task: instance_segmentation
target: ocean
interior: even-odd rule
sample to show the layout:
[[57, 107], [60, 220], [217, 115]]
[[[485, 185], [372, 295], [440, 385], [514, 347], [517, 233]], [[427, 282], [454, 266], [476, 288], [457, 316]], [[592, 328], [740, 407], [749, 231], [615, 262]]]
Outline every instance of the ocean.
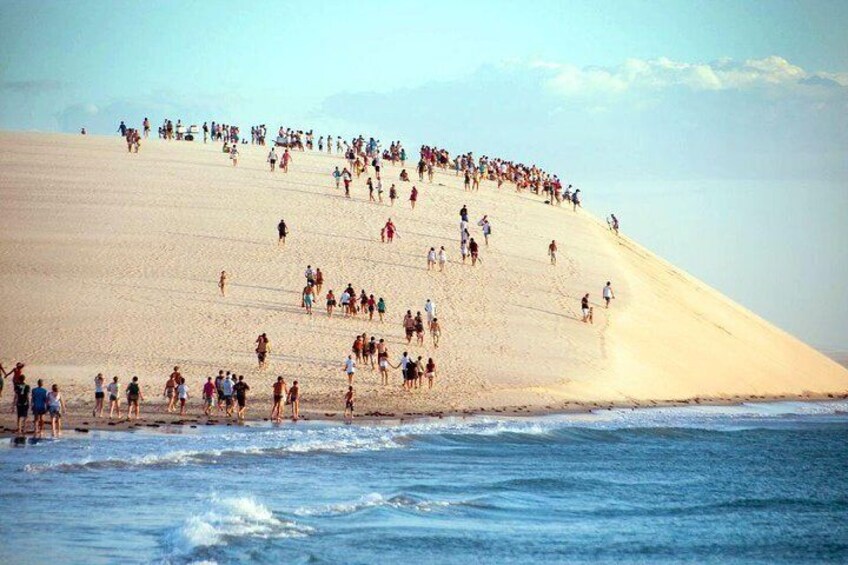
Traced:
[[34, 563], [364, 563], [655, 563], [660, 562], [753, 563], [848, 562], [848, 402], [830, 402], [603, 411], [591, 414], [537, 417], [424, 420], [403, 424], [341, 424], [317, 422], [228, 426], [69, 434], [63, 439], [20, 443], [4, 438], [0, 454], [0, 563], [19, 565]]

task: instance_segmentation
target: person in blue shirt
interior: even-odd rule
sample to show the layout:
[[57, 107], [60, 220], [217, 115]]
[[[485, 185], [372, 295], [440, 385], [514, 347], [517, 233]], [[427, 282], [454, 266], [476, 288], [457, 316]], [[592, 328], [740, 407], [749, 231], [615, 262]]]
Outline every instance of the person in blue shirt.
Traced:
[[31, 401], [32, 411], [34, 418], [34, 426], [36, 435], [40, 435], [43, 433], [44, 421], [44, 416], [47, 412], [47, 397], [48, 393], [47, 389], [43, 387], [43, 382], [40, 378], [37, 382], [37, 387], [31, 390]]

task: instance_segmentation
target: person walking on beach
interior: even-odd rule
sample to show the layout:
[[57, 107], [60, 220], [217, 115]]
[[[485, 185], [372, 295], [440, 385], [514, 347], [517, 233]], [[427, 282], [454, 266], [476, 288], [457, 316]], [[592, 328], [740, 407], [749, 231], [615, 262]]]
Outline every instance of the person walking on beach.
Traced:
[[440, 249], [438, 254], [439, 270], [440, 272], [444, 272], [447, 261], [447, 254], [444, 246], [440, 246]]
[[434, 379], [436, 375], [436, 365], [433, 359], [429, 357], [425, 370], [425, 374], [427, 378], [428, 382], [428, 390], [432, 390]]
[[267, 357], [271, 349], [270, 342], [266, 334], [262, 333], [256, 340], [256, 351], [258, 362], [258, 368], [261, 370], [267, 368]]
[[288, 388], [283, 377], [278, 375], [276, 382], [273, 385], [273, 404], [270, 416], [271, 421], [276, 422], [281, 422], [284, 416], [284, 399], [288, 394]]
[[62, 431], [61, 420], [62, 414], [65, 410], [65, 405], [64, 400], [60, 392], [57, 384], [53, 384], [50, 391], [47, 395], [47, 407], [51, 422], [52, 435], [56, 437], [60, 436]]
[[207, 377], [207, 382], [204, 383], [202, 392], [204, 405], [204, 413], [207, 417], [211, 416], [211, 411], [214, 404], [214, 399], [217, 392], [216, 384], [213, 381], [212, 377]]
[[274, 172], [276, 167], [277, 159], [277, 155], [275, 151], [275, 147], [272, 146], [267, 158], [267, 161], [270, 165], [270, 172]]
[[221, 271], [218, 285], [222, 297], [225, 297], [226, 295], [227, 282], [228, 276], [226, 271]]
[[109, 395], [109, 415], [110, 421], [115, 414], [120, 421], [121, 417], [120, 400], [119, 377], [114, 375], [112, 382], [107, 385], [107, 391]]
[[314, 295], [315, 299], [319, 299], [323, 284], [324, 280], [324, 276], [320, 268], [316, 268], [314, 279], [315, 292]]
[[313, 285], [310, 283], [308, 283], [303, 291], [302, 301], [308, 315], [312, 317], [312, 306], [314, 299], [314, 295], [315, 291]]
[[95, 405], [92, 416], [101, 418], [103, 413], [105, 396], [104, 385], [105, 380], [102, 373], [98, 373], [94, 379], [95, 397]]
[[229, 153], [229, 158], [231, 159], [233, 167], [237, 167], [239, 155], [237, 144], [234, 143], [230, 148]]
[[176, 395], [175, 393], [178, 382], [174, 375], [179, 373], [175, 370], [168, 378], [163, 389], [163, 397], [167, 399], [167, 412], [170, 413], [174, 411], [176, 400]]
[[249, 385], [244, 380], [243, 375], [239, 375], [237, 384], [236, 382], [233, 388], [236, 397], [236, 401], [238, 406], [237, 411], [237, 416], [238, 420], [244, 420], [246, 405], [246, 397], [247, 393], [250, 389]]
[[233, 402], [234, 384], [232, 379], [232, 375], [228, 372], [221, 384], [221, 392], [219, 398], [223, 398], [225, 407], [225, 414], [228, 418], [232, 416], [233, 408]]
[[384, 319], [384, 315], [386, 314], [387, 309], [385, 300], [381, 296], [377, 302], [377, 310], [380, 322], [383, 323]]
[[468, 244], [468, 248], [471, 256], [472, 266], [476, 266], [479, 259], [479, 246], [472, 236]]
[[36, 388], [32, 389], [31, 396], [32, 413], [34, 420], [34, 433], [39, 437], [43, 434], [44, 422], [44, 416], [47, 412], [47, 397], [48, 391], [43, 386], [43, 380], [38, 379]]
[[332, 289], [327, 292], [326, 298], [326, 309], [328, 317], [331, 318], [333, 313], [333, 311], [336, 305], [336, 299]]
[[434, 317], [430, 325], [430, 331], [433, 342], [434, 348], [438, 348], [441, 334], [441, 330], [438, 318]]
[[397, 232], [396, 228], [390, 217], [384, 227], [386, 240], [389, 244], [393, 241], [394, 236]]
[[484, 237], [486, 247], [489, 245], [489, 237], [491, 233], [491, 225], [486, 214], [478, 223], [479, 226], [481, 226]]
[[278, 225], [278, 246], [285, 246], [286, 237], [288, 234], [288, 229], [284, 219], [281, 219]]
[[349, 386], [344, 398], [345, 402], [344, 418], [346, 423], [351, 423], [354, 417], [354, 400], [355, 396], [353, 387]]
[[337, 190], [340, 188], [340, 184], [342, 176], [342, 174], [338, 167], [339, 166], [336, 166], [332, 174], [335, 183], [335, 187]]
[[589, 302], [589, 293], [585, 294], [581, 300], [582, 322], [587, 323], [589, 322], [592, 315], [591, 308]]
[[350, 185], [352, 181], [352, 175], [350, 171], [345, 167], [342, 173], [342, 180], [344, 185], [345, 195], [346, 198], [350, 198]]
[[138, 376], [133, 376], [132, 380], [128, 385], [126, 389], [128, 408], [128, 414], [127, 419], [131, 421], [133, 412], [134, 410], [136, 421], [140, 416], [140, 401], [144, 400], [143, 394], [140, 386]]
[[[352, 385], [356, 370], [356, 362], [352, 355], [348, 355], [347, 359], [345, 361], [344, 371], [348, 379], [349, 385]], [[359, 340], [359, 337], [356, 339]]]
[[436, 261], [436, 252], [434, 247], [431, 247], [427, 254], [427, 270], [429, 271], [435, 269]]
[[292, 156], [287, 147], [282, 156], [281, 161], [280, 168], [283, 172], [287, 173], [288, 171], [289, 165], [292, 161]]
[[27, 421], [30, 405], [30, 399], [31, 389], [29, 385], [25, 383], [26, 377], [24, 374], [20, 374], [14, 381], [14, 396], [13, 403], [16, 408], [17, 418], [17, 433], [22, 434], [26, 433]]
[[180, 406], [180, 416], [185, 415], [186, 411], [186, 404], [189, 397], [189, 389], [186, 383], [186, 378], [180, 377], [179, 383], [176, 390]]
[[289, 390], [288, 395], [288, 402], [291, 407], [292, 417], [292, 421], [297, 421], [299, 418], [299, 401], [300, 397], [299, 390], [299, 385], [296, 379]]
[[556, 265], [557, 260], [556, 262], [557, 245], [554, 239], [549, 245], [548, 252], [550, 259], [551, 265]]
[[424, 310], [427, 316], [428, 328], [430, 324], [431, 325], [435, 317], [436, 307], [435, 302], [428, 298], [425, 303]]
[[410, 197], [409, 199], [411, 204], [411, 207], [414, 211], [418, 196], [418, 190], [414, 185], [411, 190]]
[[392, 206], [394, 205], [394, 201], [398, 198], [397, 190], [394, 183], [393, 183], [390, 188], [389, 192], [390, 204]]
[[415, 330], [415, 320], [409, 309], [403, 319], [403, 326], [407, 342], [409, 345], [410, 343]]
[[616, 298], [613, 290], [611, 286], [611, 282], [607, 281], [602, 293], [605, 304], [605, 308], [609, 309], [610, 301]]
[[[219, 372], [215, 379], [215, 393], [217, 397], [217, 411], [219, 414], [223, 412], [225, 408], [224, 401], [223, 387], [223, 383], [225, 379], [224, 371], [219, 369]], [[227, 371], [227, 375], [229, 375], [229, 371]]]
[[424, 324], [423, 319], [420, 312], [417, 312], [414, 319], [416, 339], [417, 343], [419, 346], [423, 345], [424, 337]]

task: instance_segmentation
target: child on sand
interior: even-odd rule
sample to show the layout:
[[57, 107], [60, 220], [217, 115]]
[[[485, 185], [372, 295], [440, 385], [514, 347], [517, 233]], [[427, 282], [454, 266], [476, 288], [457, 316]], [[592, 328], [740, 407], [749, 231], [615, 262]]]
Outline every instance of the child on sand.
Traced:
[[555, 240], [551, 240], [553, 241], [549, 245], [548, 252], [550, 259], [551, 265], [556, 265], [556, 258], [557, 246]]
[[344, 398], [345, 402], [345, 407], [344, 416], [345, 420], [349, 423], [353, 420], [354, 414], [354, 399], [355, 397], [353, 387], [349, 386]]

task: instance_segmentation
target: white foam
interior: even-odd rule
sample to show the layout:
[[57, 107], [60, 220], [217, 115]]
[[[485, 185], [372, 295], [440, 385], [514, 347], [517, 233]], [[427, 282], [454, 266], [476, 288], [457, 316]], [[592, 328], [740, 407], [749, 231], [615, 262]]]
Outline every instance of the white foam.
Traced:
[[350, 514], [369, 508], [384, 507], [413, 510], [419, 512], [430, 512], [436, 509], [457, 505], [466, 504], [462, 501], [457, 502], [442, 500], [419, 500], [403, 495], [396, 495], [387, 498], [379, 493], [374, 492], [361, 496], [357, 501], [348, 503], [340, 503], [298, 508], [294, 511], [294, 515], [305, 516], [326, 516]]

